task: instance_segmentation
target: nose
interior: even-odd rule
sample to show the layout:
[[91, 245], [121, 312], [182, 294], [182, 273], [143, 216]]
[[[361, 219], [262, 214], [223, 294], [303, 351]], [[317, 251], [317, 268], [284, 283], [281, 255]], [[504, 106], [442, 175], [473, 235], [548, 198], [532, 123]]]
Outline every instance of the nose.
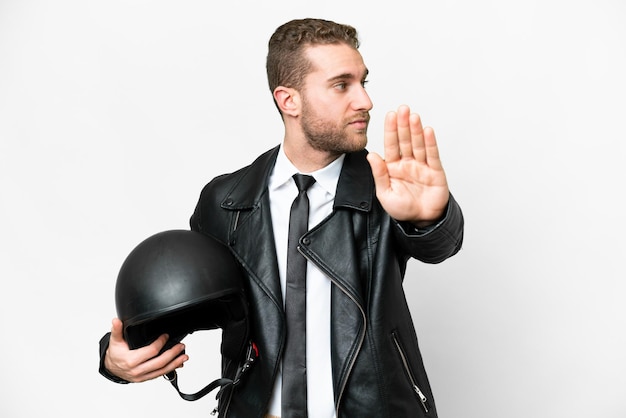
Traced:
[[373, 108], [373, 104], [367, 92], [363, 86], [359, 86], [361, 87], [356, 91], [355, 96], [353, 100], [353, 106], [355, 110], [364, 111], [369, 111]]

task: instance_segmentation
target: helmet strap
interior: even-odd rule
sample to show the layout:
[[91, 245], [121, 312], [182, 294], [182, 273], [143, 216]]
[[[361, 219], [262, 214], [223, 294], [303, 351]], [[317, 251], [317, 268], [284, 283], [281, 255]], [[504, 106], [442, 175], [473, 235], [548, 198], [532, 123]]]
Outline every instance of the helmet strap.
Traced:
[[183, 400], [194, 401], [203, 397], [217, 388], [221, 387], [216, 398], [220, 399], [223, 390], [231, 386], [234, 387], [240, 383], [242, 377], [252, 366], [258, 357], [258, 348], [254, 342], [249, 342], [244, 361], [238, 368], [234, 379], [224, 378], [220, 378], [215, 380], [196, 393], [188, 394], [181, 392], [178, 385], [178, 378], [177, 373], [175, 370], [164, 375], [163, 377], [174, 387]]

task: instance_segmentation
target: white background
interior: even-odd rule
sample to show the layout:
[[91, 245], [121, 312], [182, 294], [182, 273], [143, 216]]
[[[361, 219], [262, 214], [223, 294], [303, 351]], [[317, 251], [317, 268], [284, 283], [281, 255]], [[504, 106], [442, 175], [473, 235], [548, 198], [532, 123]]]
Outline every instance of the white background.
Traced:
[[[182, 1], [0, 0], [0, 417], [133, 417], [164, 416], [206, 417], [215, 404], [212, 394], [197, 402], [184, 402], [163, 379], [135, 385], [116, 385], [97, 375], [98, 341], [115, 314], [113, 292], [118, 269], [129, 251], [144, 238], [161, 230], [185, 228], [202, 186], [216, 175], [239, 168], [282, 139], [282, 124], [268, 92], [264, 67], [267, 40], [277, 26], [292, 18], [321, 17], [355, 25], [362, 37], [361, 51], [371, 74], [368, 89], [374, 102], [369, 149], [382, 153], [382, 121], [385, 113], [406, 102], [436, 131], [450, 185], [466, 216], [466, 239], [461, 253], [436, 267], [411, 262], [405, 284], [441, 418], [626, 417], [626, 296], [624, 183], [626, 88], [626, 3], [620, 0], [432, 1], [270, 1]], [[218, 331], [194, 334], [187, 345], [192, 358], [181, 375], [182, 390], [195, 391], [218, 376]]]

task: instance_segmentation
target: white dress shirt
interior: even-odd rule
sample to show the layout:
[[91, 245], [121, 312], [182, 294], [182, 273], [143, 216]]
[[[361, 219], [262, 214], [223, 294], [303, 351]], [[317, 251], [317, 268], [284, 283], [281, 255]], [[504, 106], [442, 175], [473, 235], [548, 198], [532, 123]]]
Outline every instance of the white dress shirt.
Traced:
[[[307, 396], [308, 418], [335, 418], [330, 344], [331, 298], [331, 280], [311, 263], [307, 261], [306, 307], [307, 323], [306, 328]], [[271, 212], [283, 301], [285, 297], [287, 247], [288, 230], [291, 204], [299, 192], [292, 176], [299, 172], [288, 159], [281, 146], [268, 186]], [[331, 214], [339, 176], [345, 156], [342, 156], [325, 167], [312, 173], [301, 173], [312, 175], [316, 181], [307, 191], [309, 202], [309, 230]], [[281, 400], [282, 378], [280, 371], [275, 382], [268, 412], [269, 415], [281, 416]]]

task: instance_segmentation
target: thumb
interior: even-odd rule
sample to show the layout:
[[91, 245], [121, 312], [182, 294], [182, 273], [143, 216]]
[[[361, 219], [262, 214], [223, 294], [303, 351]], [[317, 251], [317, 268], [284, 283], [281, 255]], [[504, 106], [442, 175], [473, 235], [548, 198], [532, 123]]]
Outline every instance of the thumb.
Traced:
[[387, 190], [390, 186], [390, 179], [388, 170], [385, 161], [376, 153], [371, 152], [367, 154], [367, 159], [370, 165], [372, 172], [377, 192], [381, 192]]
[[112, 323], [110, 341], [113, 342], [117, 343], [121, 343], [125, 342], [123, 334], [123, 325], [122, 321], [118, 318], [113, 318]]

